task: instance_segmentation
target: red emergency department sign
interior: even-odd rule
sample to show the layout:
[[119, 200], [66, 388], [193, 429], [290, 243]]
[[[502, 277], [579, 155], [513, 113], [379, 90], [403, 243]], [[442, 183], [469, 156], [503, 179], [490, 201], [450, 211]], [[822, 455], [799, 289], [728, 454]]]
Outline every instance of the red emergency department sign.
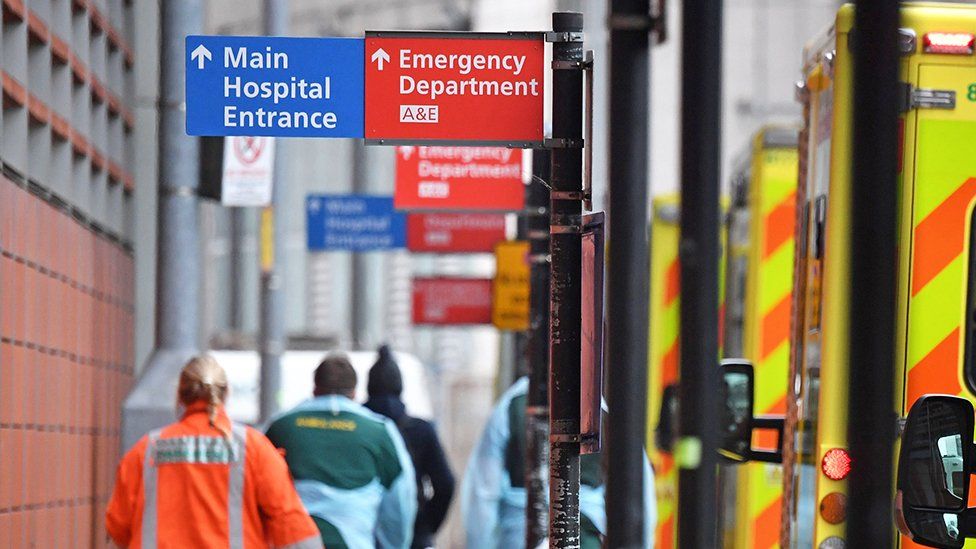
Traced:
[[394, 207], [398, 209], [441, 210], [485, 210], [508, 211], [521, 210], [524, 204], [523, 161], [527, 155], [522, 150], [497, 147], [402, 146], [397, 148]]
[[410, 214], [407, 219], [407, 247], [409, 251], [423, 253], [488, 253], [493, 251], [496, 244], [505, 240], [505, 216], [501, 214]]
[[418, 325], [457, 325], [490, 324], [492, 319], [492, 279], [451, 278], [418, 278], [413, 280], [413, 324]]
[[365, 102], [365, 138], [370, 141], [422, 143], [429, 142], [476, 142], [528, 148], [543, 141], [544, 67], [544, 42], [542, 33], [456, 33], [366, 32]]

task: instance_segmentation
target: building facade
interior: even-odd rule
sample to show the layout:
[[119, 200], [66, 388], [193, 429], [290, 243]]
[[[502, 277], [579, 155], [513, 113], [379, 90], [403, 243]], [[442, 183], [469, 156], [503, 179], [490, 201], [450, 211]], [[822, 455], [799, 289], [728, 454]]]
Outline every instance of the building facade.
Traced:
[[0, 77], [2, 88], [0, 123], [0, 443], [0, 547], [46, 547], [105, 546], [102, 518], [119, 452], [120, 404], [131, 384], [134, 370], [134, 258], [132, 244], [135, 178], [132, 172], [135, 118], [131, 105], [135, 61], [133, 41], [134, 2], [121, 0], [1, 0]]

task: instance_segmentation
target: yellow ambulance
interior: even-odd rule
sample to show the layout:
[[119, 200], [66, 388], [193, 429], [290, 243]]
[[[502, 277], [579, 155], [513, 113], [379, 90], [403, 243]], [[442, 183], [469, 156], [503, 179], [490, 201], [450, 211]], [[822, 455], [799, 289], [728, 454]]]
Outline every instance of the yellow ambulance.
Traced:
[[[902, 107], [899, 182], [891, 191], [899, 196], [899, 216], [895, 410], [902, 416], [920, 396], [930, 392], [972, 397], [976, 386], [976, 362], [973, 308], [976, 291], [976, 240], [971, 239], [976, 187], [976, 4], [904, 3], [900, 34]], [[795, 265], [798, 274], [793, 293], [793, 348], [785, 420], [783, 547], [826, 549], [845, 548], [846, 480], [853, 467], [847, 452], [848, 367], [847, 359], [850, 243], [851, 193], [850, 171], [852, 87], [851, 48], [856, 47], [852, 5], [839, 10], [835, 25], [807, 46], [798, 96], [804, 107], [804, 126], [801, 132], [796, 224], [800, 228]], [[902, 538], [902, 547], [918, 546]]]
[[[677, 480], [679, 475], [670, 451], [677, 425], [673, 416], [679, 372], [680, 290], [679, 241], [679, 219], [680, 203], [678, 194], [661, 194], [652, 199], [652, 217], [649, 243], [650, 247], [649, 361], [648, 370], [646, 440], [648, 454], [655, 471], [657, 518], [655, 549], [673, 549], [676, 545]], [[720, 320], [724, 318], [724, 286], [726, 252], [726, 231], [723, 223], [720, 235], [723, 251], [720, 261]], [[722, 199], [723, 214], [728, 211], [728, 199]]]
[[[786, 407], [786, 393], [790, 356], [789, 333], [794, 267], [794, 229], [798, 160], [796, 127], [766, 126], [758, 132], [732, 180], [731, 191], [732, 200], [727, 223], [728, 235], [724, 318], [723, 356], [744, 358], [752, 362], [755, 373], [754, 410], [760, 415], [784, 415]], [[778, 545], [782, 504], [782, 467], [777, 463], [754, 462], [738, 466], [723, 466], [720, 475], [722, 494], [720, 527], [725, 547], [737, 549], [767, 549]], [[756, 449], [777, 452], [778, 438], [774, 432], [757, 430], [751, 445]]]
[[655, 549], [671, 549], [675, 548], [677, 499], [677, 470], [666, 441], [659, 442], [654, 432], [668, 429], [670, 425], [662, 425], [662, 405], [666, 389], [677, 383], [678, 373], [679, 304], [680, 297], [678, 252], [679, 242], [679, 201], [677, 195], [662, 195], [653, 199], [650, 244], [651, 277], [650, 282], [650, 317], [647, 422], [647, 446], [649, 457], [654, 468], [658, 518], [654, 544]]

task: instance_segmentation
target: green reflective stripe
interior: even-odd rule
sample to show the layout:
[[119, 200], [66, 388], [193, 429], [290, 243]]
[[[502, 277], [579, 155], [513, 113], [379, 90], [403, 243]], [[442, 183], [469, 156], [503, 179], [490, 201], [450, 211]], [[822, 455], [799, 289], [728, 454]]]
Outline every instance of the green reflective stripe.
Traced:
[[246, 428], [242, 425], [234, 423], [232, 427], [233, 446], [237, 449], [230, 467], [228, 502], [229, 536], [229, 549], [243, 549], [244, 544], [243, 519], [243, 508], [245, 473], [246, 439]]
[[300, 541], [280, 547], [279, 549], [323, 549], [323, 544], [319, 536], [315, 535]]
[[158, 497], [157, 480], [157, 470], [154, 461], [155, 448], [160, 436], [162, 429], [158, 429], [149, 433], [144, 460], [143, 482], [144, 494], [144, 508], [142, 520], [142, 549], [156, 549], [157, 543], [157, 501]]

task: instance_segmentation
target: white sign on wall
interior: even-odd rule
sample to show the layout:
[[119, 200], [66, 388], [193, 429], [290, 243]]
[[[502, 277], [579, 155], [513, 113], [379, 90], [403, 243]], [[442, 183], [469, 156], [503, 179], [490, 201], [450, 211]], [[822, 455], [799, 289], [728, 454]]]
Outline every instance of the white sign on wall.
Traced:
[[246, 207], [265, 206], [271, 203], [274, 163], [274, 137], [227, 136], [224, 145], [221, 201], [224, 206]]

